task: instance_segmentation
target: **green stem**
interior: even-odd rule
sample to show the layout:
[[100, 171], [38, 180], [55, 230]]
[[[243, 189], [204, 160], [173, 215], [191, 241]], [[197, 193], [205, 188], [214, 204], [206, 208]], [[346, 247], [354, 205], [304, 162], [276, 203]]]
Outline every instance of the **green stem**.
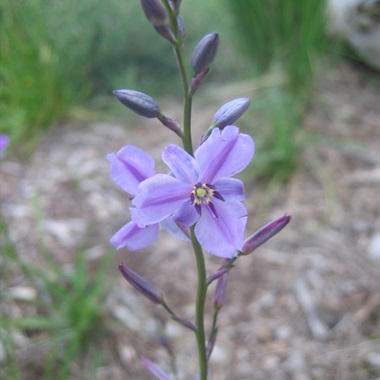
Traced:
[[184, 112], [183, 129], [184, 131], [182, 139], [183, 144], [184, 148], [189, 154], [193, 155], [193, 151], [191, 131], [191, 116], [192, 98], [192, 94], [189, 87], [189, 83], [186, 69], [182, 45], [182, 40], [179, 33], [177, 21], [177, 16], [172, 10], [167, 0], [163, 0], [163, 4], [169, 16], [170, 24], [173, 33], [175, 38], [175, 42], [173, 45], [174, 51], [179, 68], [180, 73], [182, 81], [184, 93]]
[[198, 284], [196, 302], [196, 325], [197, 329], [195, 332], [197, 343], [199, 360], [200, 380], [207, 380], [207, 357], [205, 341], [204, 320], [204, 312], [205, 300], [207, 291], [206, 276], [206, 271], [204, 258], [201, 246], [195, 236], [194, 231], [194, 227], [191, 227], [191, 238], [194, 251], [196, 258], [198, 278]]
[[[206, 271], [203, 253], [202, 249], [194, 233], [194, 226], [190, 227], [192, 243], [196, 259], [198, 279], [197, 285], [196, 308], [196, 327], [195, 334], [197, 343], [199, 360], [199, 380], [207, 380], [207, 358], [205, 337], [204, 324], [204, 313], [205, 301], [207, 290], [206, 275]], [[175, 37], [175, 41], [173, 46], [183, 84], [184, 97], [183, 132], [182, 140], [184, 148], [189, 154], [193, 155], [193, 151], [191, 131], [191, 123], [192, 95], [190, 89], [189, 82], [186, 70], [181, 37], [178, 29], [177, 16], [172, 10], [168, 0], [162, 0], [164, 6], [169, 16], [171, 29]]]

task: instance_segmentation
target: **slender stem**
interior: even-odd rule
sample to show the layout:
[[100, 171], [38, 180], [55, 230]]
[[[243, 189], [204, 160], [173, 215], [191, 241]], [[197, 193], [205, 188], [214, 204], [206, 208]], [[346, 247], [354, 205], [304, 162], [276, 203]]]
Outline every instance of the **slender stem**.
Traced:
[[204, 320], [204, 312], [205, 300], [207, 291], [206, 276], [206, 271], [203, 253], [200, 245], [194, 234], [194, 227], [191, 227], [191, 238], [194, 251], [196, 258], [198, 278], [198, 284], [196, 302], [196, 324], [197, 330], [195, 331], [197, 343], [199, 360], [200, 380], [207, 380], [207, 357], [205, 341]]
[[[197, 343], [199, 360], [199, 380], [207, 380], [207, 357], [204, 326], [204, 313], [205, 301], [207, 290], [206, 275], [206, 271], [203, 253], [202, 249], [194, 233], [194, 226], [190, 227], [192, 243], [196, 259], [198, 279], [197, 285], [196, 308], [196, 330], [194, 331]], [[189, 154], [193, 155], [193, 150], [191, 132], [191, 120], [192, 94], [190, 90], [189, 82], [186, 70], [181, 37], [178, 29], [177, 16], [170, 7], [168, 0], [161, 0], [169, 16], [171, 29], [175, 37], [175, 41], [173, 46], [183, 84], [184, 97], [183, 132], [182, 140], [184, 148]]]
[[183, 144], [184, 148], [189, 154], [193, 155], [192, 139], [191, 132], [191, 116], [192, 98], [192, 94], [189, 90], [189, 83], [185, 63], [182, 44], [182, 40], [179, 32], [177, 20], [177, 15], [173, 11], [170, 6], [167, 0], [163, 0], [163, 4], [169, 16], [170, 24], [175, 40], [173, 47], [176, 58], [178, 64], [183, 86], [184, 96], [184, 110], [183, 129], [184, 131], [182, 139]]

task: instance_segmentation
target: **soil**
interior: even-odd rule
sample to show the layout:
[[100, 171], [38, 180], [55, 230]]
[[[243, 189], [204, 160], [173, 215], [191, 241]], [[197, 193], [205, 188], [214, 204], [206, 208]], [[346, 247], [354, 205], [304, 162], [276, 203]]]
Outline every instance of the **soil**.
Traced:
[[[257, 182], [247, 188], [246, 205], [249, 211], [248, 235], [269, 221], [286, 213], [292, 216], [292, 222], [278, 235], [251, 255], [239, 259], [230, 274], [227, 303], [220, 312], [218, 338], [210, 363], [211, 380], [310, 379], [375, 379], [380, 377], [379, 311], [380, 303], [379, 273], [380, 265], [380, 92], [369, 74], [359, 67], [343, 63], [337, 67], [327, 70], [320, 80], [304, 121], [303, 130], [312, 142], [303, 145], [297, 170], [285, 184]], [[75, 256], [84, 254], [91, 274], [105, 255], [114, 255], [105, 286], [108, 290], [105, 301], [101, 306], [106, 333], [99, 338], [99, 349], [103, 355], [103, 362], [90, 376], [85, 355], [78, 356], [72, 365], [70, 379], [150, 379], [139, 359], [143, 354], [167, 371], [171, 372], [170, 357], [162, 336], [164, 330], [176, 358], [179, 379], [194, 379], [197, 362], [195, 341], [192, 334], [167, 318], [164, 312], [131, 289], [117, 271], [117, 263], [122, 261], [163, 291], [169, 305], [185, 318], [193, 320], [196, 276], [194, 259], [190, 246], [177, 241], [162, 231], [158, 243], [140, 252], [116, 251], [108, 244], [109, 237], [128, 220], [128, 196], [111, 181], [106, 153], [118, 151], [126, 143], [136, 145], [150, 153], [156, 159], [158, 171], [166, 169], [159, 159], [163, 147], [177, 138], [154, 120], [136, 118], [129, 119], [128, 126], [100, 122], [81, 124], [58, 125], [44, 138], [27, 162], [8, 155], [1, 163], [1, 207], [9, 235], [21, 260], [28, 265], [35, 265], [49, 273], [45, 254], [50, 255], [66, 273], [72, 272]], [[2, 273], [3, 313], [13, 318], [38, 315], [37, 299], [41, 294], [37, 284], [27, 280], [19, 266], [6, 262], [7, 273]], [[15, 329], [12, 334], [16, 350], [14, 355], [26, 379], [39, 379], [45, 358], [53, 342], [44, 346], [40, 344], [47, 337], [43, 334], [28, 334], [25, 330]], [[196, 103], [197, 111], [194, 117], [195, 139], [199, 137], [220, 103], [217, 97], [206, 106]], [[168, 99], [161, 105], [173, 119], [180, 119], [181, 106], [176, 100]], [[211, 286], [207, 306], [206, 327], [210, 328], [212, 315], [211, 299], [215, 287]], [[206, 254], [208, 274], [220, 265], [220, 260]], [[244, 94], [229, 94], [229, 98], [249, 94], [246, 85]], [[253, 139], [259, 131], [251, 131]]]

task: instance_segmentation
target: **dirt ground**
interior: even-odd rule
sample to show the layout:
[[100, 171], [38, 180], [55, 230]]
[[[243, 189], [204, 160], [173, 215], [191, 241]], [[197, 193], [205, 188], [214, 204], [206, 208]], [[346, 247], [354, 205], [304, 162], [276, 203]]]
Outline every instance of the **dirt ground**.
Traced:
[[[299, 168], [286, 184], [278, 185], [258, 183], [248, 184], [246, 203], [250, 218], [247, 234], [286, 212], [293, 217], [285, 230], [252, 255], [239, 259], [231, 272], [226, 305], [220, 313], [218, 340], [210, 362], [211, 380], [312, 379], [375, 379], [380, 377], [380, 342], [379, 338], [380, 274], [380, 93], [368, 74], [359, 67], [344, 63], [328, 71], [318, 82], [318, 87], [304, 122], [304, 132], [313, 140], [302, 149]], [[157, 159], [157, 170], [166, 170], [160, 161], [162, 148], [176, 137], [152, 120], [145, 120], [135, 117], [128, 127], [100, 122], [80, 125], [59, 125], [47, 135], [27, 162], [8, 156], [1, 163], [1, 199], [2, 213], [20, 257], [26, 262], [44, 265], [40, 242], [66, 270], [71, 271], [73, 257], [81, 248], [91, 268], [106, 254], [116, 255], [109, 276], [110, 291], [102, 308], [111, 332], [99, 347], [105, 354], [105, 362], [96, 371], [96, 380], [145, 379], [151, 378], [138, 360], [143, 354], [170, 372], [170, 358], [158, 339], [163, 313], [129, 287], [117, 272], [116, 266], [121, 260], [164, 291], [168, 302], [179, 314], [191, 320], [194, 316], [195, 280], [195, 261], [190, 248], [162, 232], [157, 244], [140, 252], [114, 251], [108, 245], [109, 238], [128, 218], [128, 197], [110, 179], [106, 154], [117, 150], [127, 143], [142, 147]], [[197, 360], [193, 335], [172, 322], [167, 322], [166, 331], [176, 356], [180, 379], [193, 379], [189, 374], [196, 374]], [[8, 314], [13, 316], [37, 313], [26, 294], [33, 294], [34, 285], [27, 282], [19, 270], [12, 268], [12, 276], [1, 284], [8, 296], [4, 302]], [[45, 352], [34, 353], [39, 336], [29, 337], [20, 330], [15, 333], [17, 350], [15, 354], [22, 368], [40, 366]], [[197, 111], [194, 117], [195, 137], [199, 136], [220, 103], [216, 98], [214, 106], [205, 108], [196, 102]], [[88, 379], [82, 359], [73, 364], [71, 379]], [[169, 115], [180, 119], [181, 107], [174, 100], [162, 105]], [[208, 274], [217, 268], [220, 260], [207, 255]], [[206, 327], [211, 325], [212, 309], [207, 307]], [[38, 379], [37, 375], [26, 372], [25, 379]], [[235, 93], [229, 97], [250, 95], [247, 89], [244, 93]], [[259, 129], [250, 131], [254, 140]]]

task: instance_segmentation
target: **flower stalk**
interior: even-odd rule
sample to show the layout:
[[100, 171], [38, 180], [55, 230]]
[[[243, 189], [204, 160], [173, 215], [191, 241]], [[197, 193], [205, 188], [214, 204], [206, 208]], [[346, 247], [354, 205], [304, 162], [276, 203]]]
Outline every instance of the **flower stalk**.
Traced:
[[[204, 134], [196, 150], [194, 152], [191, 131], [192, 97], [207, 75], [218, 50], [219, 38], [218, 33], [211, 33], [202, 38], [193, 51], [191, 62], [193, 77], [188, 76], [184, 57], [183, 42], [185, 31], [180, 12], [181, 0], [141, 0], [145, 15], [155, 29], [171, 43], [178, 66], [184, 93], [182, 129], [176, 121], [162, 113], [156, 100], [146, 94], [131, 90], [117, 90], [113, 92], [120, 103], [139, 115], [148, 118], [156, 118], [165, 126], [177, 134], [182, 140], [183, 148], [173, 144], [168, 145], [162, 152], [162, 159], [169, 169], [167, 173], [156, 173], [154, 159], [136, 147], [127, 145], [115, 154], [109, 154], [107, 158], [111, 166], [111, 178], [125, 191], [131, 195], [131, 220], [114, 234], [110, 241], [117, 249], [126, 247], [130, 250], [142, 249], [156, 241], [160, 224], [169, 233], [181, 240], [191, 242], [197, 267], [197, 278], [195, 308], [195, 323], [180, 317], [168, 306], [163, 293], [123, 264], [118, 265], [120, 272], [131, 285], [152, 302], [163, 307], [171, 319], [194, 333], [197, 346], [199, 370], [197, 380], [208, 380], [208, 361], [215, 345], [218, 332], [217, 322], [219, 313], [225, 302], [229, 272], [238, 258], [249, 254], [283, 228], [291, 218], [286, 215], [266, 225], [244, 241], [244, 234], [248, 213], [242, 202], [244, 198], [244, 187], [242, 181], [233, 177], [248, 165], [254, 153], [254, 143], [251, 137], [240, 132], [238, 127], [231, 125], [249, 108], [250, 98], [237, 98], [223, 105], [215, 114], [211, 124]], [[205, 316], [205, 304], [208, 287], [215, 279], [217, 283], [213, 301], [214, 313], [206, 345]], [[214, 273], [207, 277], [203, 250], [215, 256], [224, 258], [222, 264]], [[147, 358], [142, 358], [143, 365], [158, 379], [171, 380], [170, 376]], [[176, 365], [172, 363], [172, 372], [176, 373]], [[164, 347], [170, 347], [165, 340]], [[174, 357], [170, 348], [168, 352]]]
[[207, 380], [207, 374], [208, 370], [207, 365], [207, 356], [205, 340], [204, 319], [204, 311], [206, 295], [207, 291], [206, 276], [206, 271], [204, 258], [202, 248], [199, 243], [194, 233], [194, 229], [192, 226], [191, 231], [191, 238], [194, 251], [196, 259], [198, 280], [196, 302], [196, 323], [197, 331], [195, 332], [198, 350], [199, 366], [199, 380]]

